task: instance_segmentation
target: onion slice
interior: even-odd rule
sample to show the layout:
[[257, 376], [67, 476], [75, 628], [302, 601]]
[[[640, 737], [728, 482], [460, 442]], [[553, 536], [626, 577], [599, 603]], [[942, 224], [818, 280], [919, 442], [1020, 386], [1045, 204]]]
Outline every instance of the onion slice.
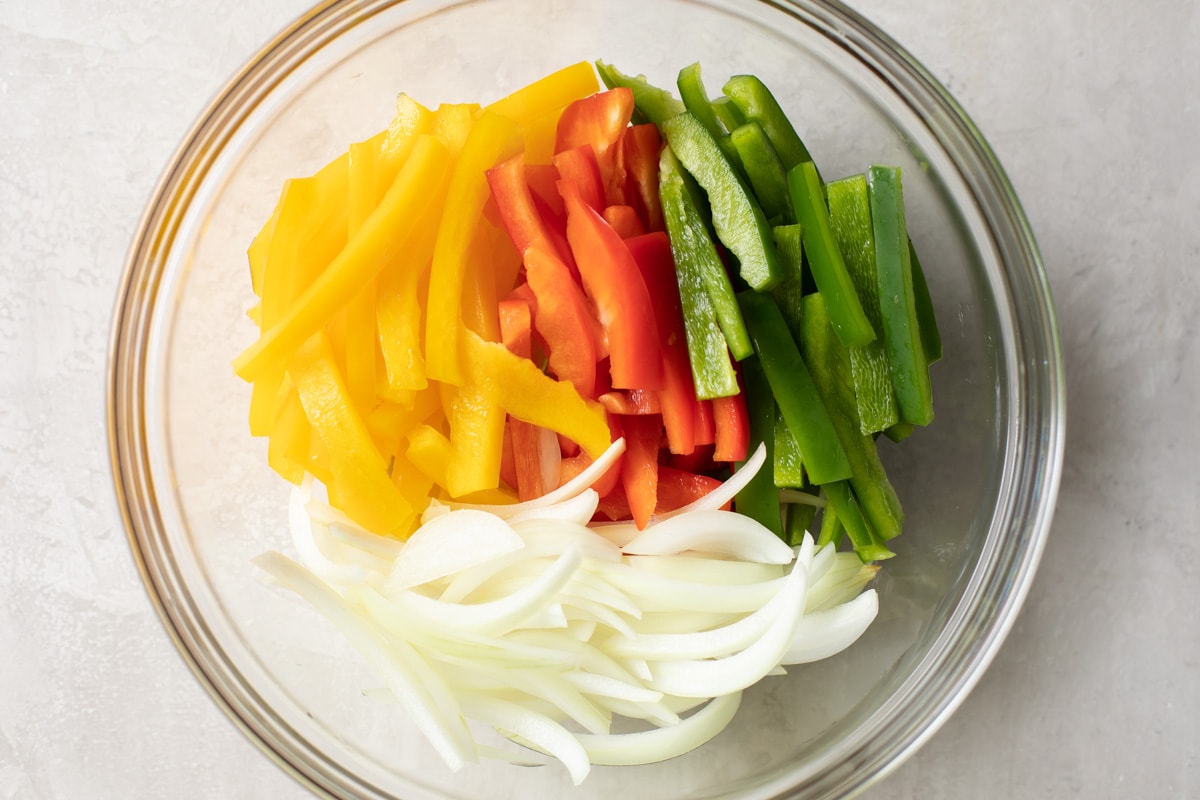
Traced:
[[741, 692], [735, 692], [712, 700], [701, 710], [672, 727], [664, 727], [637, 733], [613, 735], [581, 735], [577, 737], [591, 763], [598, 765], [620, 766], [646, 764], [674, 758], [687, 753], [711, 740], [726, 727], [736, 713], [742, 697]]
[[786, 564], [791, 562], [794, 554], [791, 547], [760, 523], [746, 516], [734, 512], [718, 510], [697, 510], [685, 516], [680, 516], [648, 526], [643, 533], [622, 548], [626, 555], [674, 555], [690, 551], [722, 555], [745, 561], [772, 564]]

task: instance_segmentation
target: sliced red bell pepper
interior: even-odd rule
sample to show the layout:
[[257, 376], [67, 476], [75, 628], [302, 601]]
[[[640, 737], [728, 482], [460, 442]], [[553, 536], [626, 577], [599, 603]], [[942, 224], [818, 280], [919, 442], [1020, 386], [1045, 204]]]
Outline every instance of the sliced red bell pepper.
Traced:
[[659, 338], [650, 294], [634, 259], [625, 243], [597, 212], [586, 204], [577, 185], [564, 179], [558, 184], [568, 212], [567, 235], [587, 294], [594, 304], [608, 343], [612, 387], [620, 389], [661, 389], [664, 383]]
[[[663, 513], [675, 510], [703, 497], [721, 485], [721, 481], [709, 476], [661, 465], [658, 471], [658, 500], [657, 513]], [[723, 507], [727, 510], [731, 504], [727, 504]]]
[[665, 230], [658, 188], [659, 183], [658, 170], [663, 143], [657, 126], [652, 123], [630, 126], [622, 140], [621, 159], [625, 181], [624, 201], [635, 208], [648, 231], [660, 231]]
[[634, 98], [631, 90], [621, 87], [598, 93], [574, 102], [564, 109], [558, 124], [555, 146], [555, 154], [586, 145], [594, 151], [602, 176], [602, 186], [607, 187], [612, 184], [616, 153], [632, 118], [634, 107]]
[[626, 416], [635, 415], [656, 415], [661, 413], [661, 406], [657, 392], [636, 389], [626, 391], [612, 390], [599, 395], [598, 400], [609, 413]]
[[[604, 474], [591, 486], [601, 498], [607, 497], [616, 487], [620, 486], [623, 461], [626, 455], [622, 453]], [[563, 458], [561, 464], [559, 486], [564, 485], [592, 464], [594, 460], [582, 449], [577, 455]], [[607, 419], [611, 440], [615, 441], [624, 435], [621, 419], [616, 415], [608, 414]]]
[[[721, 485], [721, 480], [701, 474], [660, 464], [658, 468], [656, 514], [663, 514], [683, 507], [706, 495]], [[616, 521], [633, 519], [633, 513], [623, 487], [619, 486], [600, 500], [594, 519], [598, 521]], [[721, 508], [728, 511], [733, 504], [728, 503]]]
[[635, 209], [629, 205], [618, 205], [614, 204], [603, 208], [602, 216], [618, 233], [622, 239], [628, 239], [645, 234], [646, 230]]
[[566, 181], [576, 184], [584, 201], [597, 212], [602, 212], [607, 205], [606, 193], [602, 176], [595, 154], [590, 146], [585, 145], [557, 153], [554, 157], [554, 164], [560, 174], [559, 191], [561, 195], [561, 182]]
[[515, 489], [517, 486], [517, 481], [515, 464], [512, 441], [511, 427], [506, 424], [503, 437], [500, 470], [500, 477], [502, 482], [509, 487]]
[[530, 305], [525, 299], [511, 296], [499, 301], [498, 308], [502, 343], [511, 351], [526, 358], [530, 358], [532, 351], [532, 315]]
[[713, 399], [712, 406], [715, 425], [715, 448], [713, 459], [719, 462], [743, 462], [747, 457], [749, 445], [749, 420], [745, 394], [744, 390], [735, 395]]
[[698, 444], [692, 453], [681, 455], [671, 454], [665, 463], [671, 467], [679, 470], [702, 475], [712, 475], [716, 470], [725, 466], [716, 464], [712, 457], [715, 447], [713, 443], [708, 444]]
[[716, 440], [716, 431], [712, 400], [698, 400], [696, 410], [696, 432], [695, 441], [697, 446], [714, 444]]
[[557, 182], [561, 179], [557, 169], [553, 164], [535, 164], [527, 163], [525, 167], [525, 176], [529, 189], [534, 197], [541, 200], [565, 226], [565, 209], [562, 199], [557, 190]]
[[[573, 269], [574, 264], [565, 235], [565, 220], [548, 209], [532, 191], [528, 179], [530, 171], [525, 164], [523, 155], [519, 154], [487, 170], [487, 179], [491, 193], [490, 201], [495, 204], [500, 221], [518, 253], [523, 256], [530, 247], [539, 244], [550, 248]], [[550, 167], [555, 177], [558, 171]]]
[[535, 327], [547, 345], [550, 369], [558, 379], [570, 381], [584, 398], [594, 398], [597, 360], [594, 324], [591, 313], [581, 289], [573, 280], [565, 264], [543, 245], [534, 245], [525, 253], [525, 266], [528, 283], [537, 299], [537, 311], [533, 318]]
[[621, 483], [629, 503], [633, 518], [639, 529], [643, 529], [656, 509], [658, 488], [658, 456], [662, 435], [662, 420], [654, 416], [629, 416], [621, 419], [626, 442], [626, 448], [622, 464]]
[[669, 238], [664, 232], [659, 231], [628, 239], [626, 243], [649, 290], [654, 311], [663, 363], [663, 387], [658, 393], [670, 451], [676, 454], [690, 453], [696, 445], [696, 415], [697, 401], [688, 352], [681, 305]]

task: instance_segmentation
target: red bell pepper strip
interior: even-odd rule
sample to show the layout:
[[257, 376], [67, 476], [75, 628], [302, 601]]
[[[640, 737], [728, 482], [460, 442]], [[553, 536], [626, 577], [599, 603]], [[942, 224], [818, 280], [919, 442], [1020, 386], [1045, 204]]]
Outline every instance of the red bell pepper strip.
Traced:
[[[493, 202], [503, 226], [518, 253], [523, 257], [530, 247], [538, 244], [550, 248], [573, 269], [574, 265], [569, 246], [565, 237], [565, 220], [548, 211], [531, 189], [528, 179], [530, 171], [525, 164], [523, 155], [519, 154], [487, 170], [486, 174]], [[556, 177], [558, 171], [550, 167]]]
[[696, 431], [695, 442], [698, 447], [704, 445], [713, 445], [716, 440], [716, 431], [712, 400], [698, 400], [696, 411]]
[[535, 327], [547, 345], [550, 369], [558, 379], [570, 381], [583, 398], [594, 399], [597, 361], [594, 324], [584, 295], [572, 278], [565, 264], [544, 246], [535, 245], [525, 252], [526, 275], [528, 283], [537, 299], [537, 311], [533, 318]]
[[568, 212], [567, 235], [586, 291], [595, 306], [599, 320], [607, 338], [613, 389], [661, 389], [664, 383], [659, 338], [650, 294], [634, 259], [625, 243], [597, 212], [586, 204], [577, 185], [564, 179], [558, 184]]
[[659, 231], [630, 239], [626, 243], [649, 290], [655, 316], [663, 362], [664, 386], [658, 393], [670, 451], [675, 454], [691, 453], [696, 444], [696, 416], [697, 400], [687, 346], [681, 304], [669, 238], [663, 231]]
[[553, 213], [556, 218], [565, 225], [565, 209], [562, 199], [557, 190], [557, 182], [561, 179], [557, 169], [553, 164], [531, 164], [527, 163], [525, 167], [525, 177], [530, 191], [535, 198], [541, 200]]
[[[675, 510], [703, 497], [721, 485], [721, 480], [701, 474], [660, 465], [658, 472], [658, 500], [657, 513], [663, 513]], [[725, 509], [729, 508], [732, 504], [726, 504]]]
[[658, 454], [663, 428], [661, 420], [653, 416], [629, 416], [621, 420], [626, 442], [621, 474], [621, 484], [630, 507], [633, 518], [639, 530], [645, 528], [657, 505], [658, 481]]
[[746, 460], [749, 446], [749, 420], [745, 394], [744, 390], [735, 395], [713, 399], [712, 406], [715, 425], [715, 450], [713, 456], [714, 461], [723, 462], [738, 462]]
[[554, 164], [560, 175], [559, 191], [561, 195], [561, 181], [568, 181], [576, 184], [583, 199], [592, 208], [600, 213], [607, 205], [606, 193], [603, 180], [595, 154], [590, 146], [584, 145], [557, 153], [554, 157]]
[[[620, 486], [623, 463], [627, 453], [623, 452], [606, 472], [591, 486], [601, 498], [607, 497], [616, 487]], [[563, 458], [561, 464], [559, 486], [564, 485], [592, 464], [594, 460], [582, 449], [577, 455]], [[608, 413], [607, 420], [612, 442], [625, 435], [620, 417]]]
[[645, 390], [631, 390], [627, 391], [611, 390], [600, 395], [597, 399], [609, 413], [625, 416], [636, 415], [656, 415], [661, 413], [661, 405], [659, 401], [658, 393]]
[[612, 184], [616, 154], [634, 113], [634, 100], [632, 91], [622, 87], [598, 93], [574, 102], [564, 109], [558, 123], [555, 146], [555, 154], [585, 145], [590, 145], [596, 157], [602, 178], [602, 186], [607, 187]]
[[646, 230], [635, 209], [631, 206], [613, 204], [603, 209], [602, 216], [618, 233], [622, 239], [628, 239], [645, 234]]
[[663, 143], [657, 126], [652, 123], [631, 126], [626, 132], [622, 142], [620, 162], [623, 169], [625, 186], [624, 201], [634, 207], [648, 231], [660, 231], [665, 230], [659, 194], [659, 162]]
[[532, 310], [529, 302], [522, 297], [511, 295], [499, 302], [498, 309], [502, 343], [511, 351], [526, 358], [531, 358], [532, 350]]

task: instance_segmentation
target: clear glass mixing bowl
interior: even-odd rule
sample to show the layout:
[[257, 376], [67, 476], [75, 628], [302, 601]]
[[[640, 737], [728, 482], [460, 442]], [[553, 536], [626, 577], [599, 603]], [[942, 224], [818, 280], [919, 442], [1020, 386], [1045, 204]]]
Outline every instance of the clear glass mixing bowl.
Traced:
[[[975, 683], [1004, 637], [1028, 589], [1049, 525], [1062, 460], [1064, 395], [1061, 355], [1048, 287], [1028, 225], [1000, 166], [963, 111], [912, 57], [856, 13], [832, 2], [646, 0], [349, 0], [321, 5], [266, 46], [214, 101], [180, 147], [155, 191], [133, 244], [117, 303], [111, 346], [109, 421], [114, 479], [135, 556], [163, 622], [204, 687], [263, 751], [319, 793], [348, 798], [741, 798], [846, 796], [878, 778], [934, 731]], [[485, 763], [452, 775], [394, 708], [364, 698], [359, 690], [378, 684], [340, 637], [294, 599], [263, 584], [249, 560], [263, 550], [286, 546], [286, 485], [268, 469], [264, 443], [247, 432], [248, 387], [233, 375], [229, 362], [257, 333], [243, 313], [250, 301], [245, 250], [287, 177], [306, 174], [388, 123], [396, 93], [403, 91], [424, 102], [487, 101], [568, 63], [599, 58], [668, 86], [681, 66], [700, 60], [710, 84], [742, 71], [758, 74], [775, 90], [828, 177], [859, 172], [872, 162], [904, 167], [909, 222], [932, 288], [946, 354], [933, 370], [937, 420], [899, 447], [880, 446], [907, 513], [906, 531], [878, 580], [882, 613], [864, 639], [839, 657], [765, 681], [750, 691], [732, 725], [714, 741], [686, 757], [645, 767], [597, 768], [581, 789], [571, 789], [564, 770]]]

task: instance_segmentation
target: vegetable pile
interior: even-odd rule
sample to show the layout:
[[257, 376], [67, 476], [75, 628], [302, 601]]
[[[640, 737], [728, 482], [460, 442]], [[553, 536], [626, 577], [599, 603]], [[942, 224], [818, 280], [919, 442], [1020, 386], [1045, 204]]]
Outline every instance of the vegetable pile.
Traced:
[[[429, 108], [402, 94], [392, 124], [307, 178], [291, 179], [248, 253], [259, 338], [234, 360], [235, 373], [251, 383], [250, 433], [266, 438], [269, 465], [298, 488], [292, 511], [293, 538], [306, 566], [271, 553], [259, 565], [325, 612], [388, 678], [388, 687], [452, 767], [483, 752], [467, 732], [466, 719], [479, 720], [563, 761], [577, 782], [591, 764], [677, 756], [712, 737], [731, 717], [741, 690], [805, 652], [825, 657], [853, 642], [875, 615], [875, 593], [859, 593], [902, 528], [903, 512], [875, 448], [878, 435], [900, 441], [933, 419], [929, 366], [942, 355], [932, 304], [906, 225], [900, 171], [884, 165], [828, 182], [766, 85], [752, 75], [735, 76], [710, 100], [695, 63], [679, 73], [678, 96], [602, 62], [580, 62], [486, 106], [458, 103]], [[614, 713], [662, 726], [631, 743], [608, 732]], [[855, 553], [835, 553], [845, 538]]]

